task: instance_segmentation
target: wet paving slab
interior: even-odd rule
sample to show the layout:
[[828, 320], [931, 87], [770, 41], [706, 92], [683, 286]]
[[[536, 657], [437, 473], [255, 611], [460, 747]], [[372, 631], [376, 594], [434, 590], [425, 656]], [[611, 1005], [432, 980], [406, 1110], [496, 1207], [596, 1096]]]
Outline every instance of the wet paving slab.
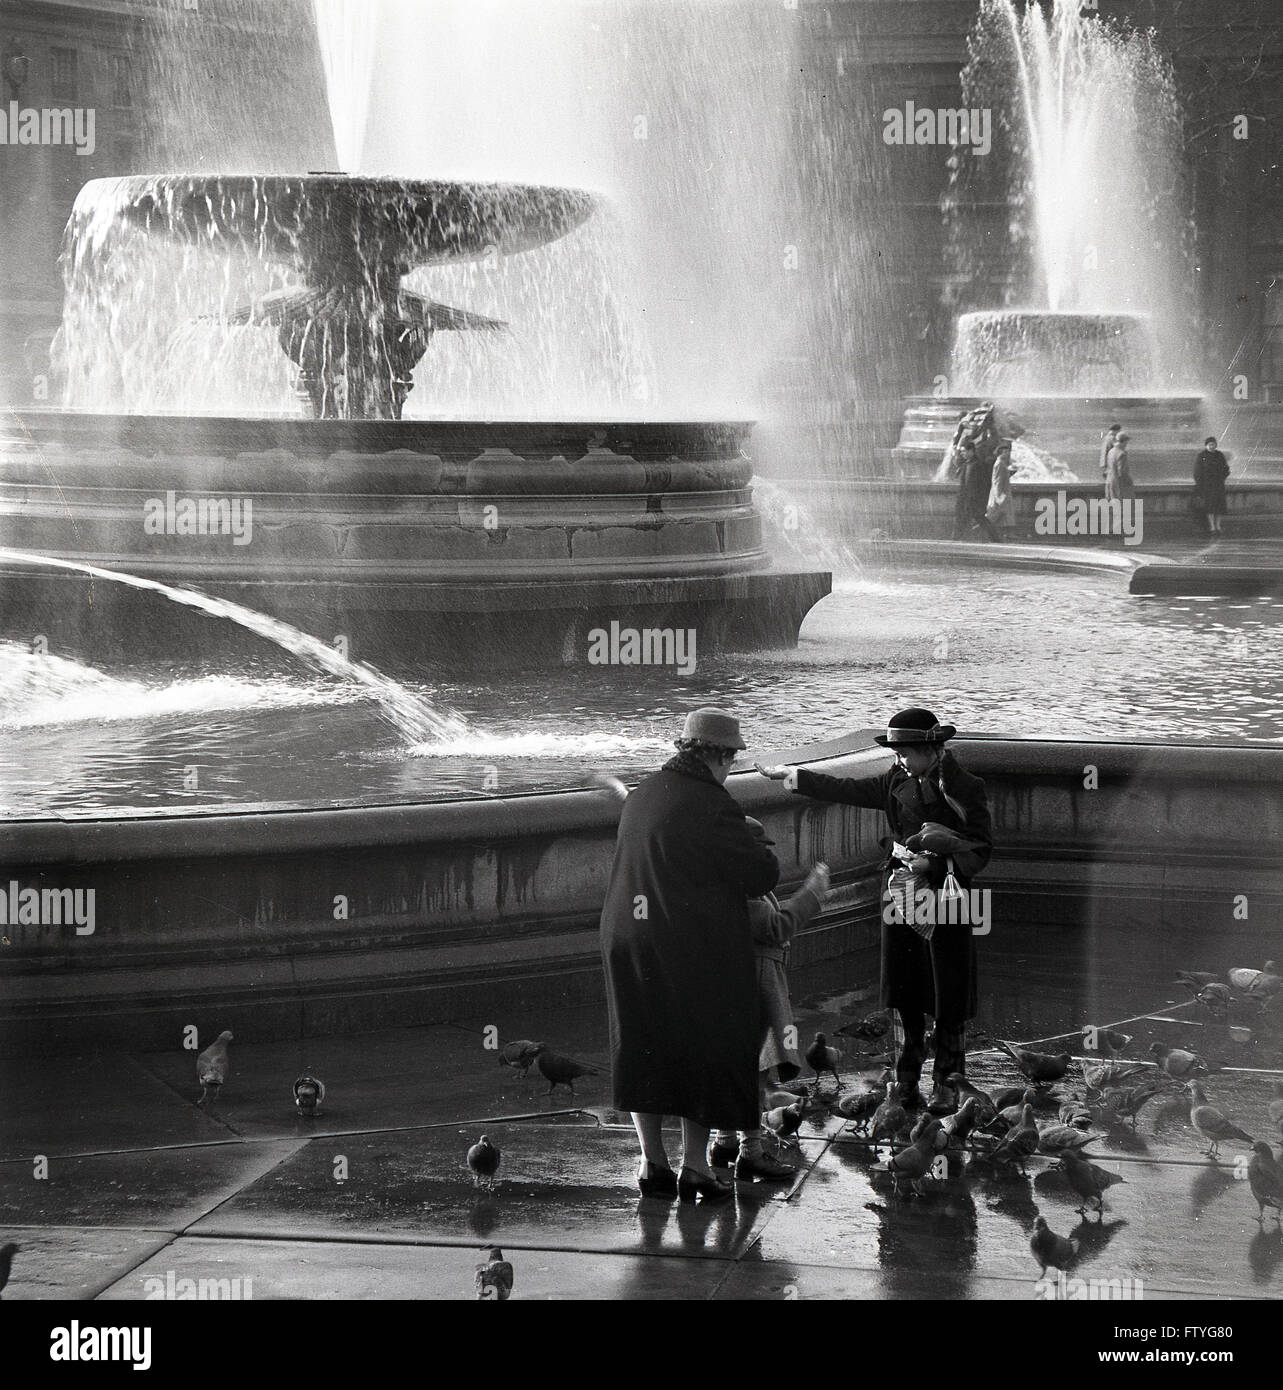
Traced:
[[9, 1225], [0, 1220], [0, 1244], [12, 1242], [19, 1246], [4, 1293], [4, 1301], [66, 1300], [94, 1299], [169, 1245], [175, 1237], [171, 1231], [115, 1227], [63, 1227], [55, 1225]]
[[632, 1131], [602, 1129], [587, 1121], [550, 1125], [535, 1123], [489, 1126], [486, 1133], [504, 1154], [494, 1191], [476, 1187], [465, 1167], [466, 1150], [480, 1136], [476, 1128], [453, 1127], [333, 1143], [318, 1139], [193, 1225], [192, 1234], [285, 1237], [399, 1236], [425, 1242], [472, 1245], [490, 1241], [507, 1247], [737, 1257], [788, 1190], [787, 1186], [760, 1184], [733, 1202], [687, 1204], [639, 1198], [634, 1179], [638, 1156]]
[[[212, 1281], [221, 1281], [227, 1296], [256, 1299], [385, 1299], [476, 1300], [475, 1271], [485, 1257], [480, 1248], [412, 1245], [387, 1242], [210, 1239], [183, 1238], [132, 1270], [100, 1296], [107, 1301], [135, 1300], [166, 1289], [173, 1299], [195, 1298], [212, 1293]], [[735, 1268], [725, 1260], [680, 1260], [659, 1256], [507, 1249], [502, 1252], [514, 1267], [513, 1300], [705, 1300], [713, 1297]]]

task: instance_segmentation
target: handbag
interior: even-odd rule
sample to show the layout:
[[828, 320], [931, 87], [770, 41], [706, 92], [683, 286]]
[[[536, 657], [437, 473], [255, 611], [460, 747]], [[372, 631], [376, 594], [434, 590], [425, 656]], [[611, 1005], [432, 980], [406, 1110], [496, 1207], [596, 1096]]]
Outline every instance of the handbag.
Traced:
[[947, 869], [946, 875], [937, 893], [938, 911], [937, 915], [940, 920], [952, 924], [969, 920], [966, 914], [967, 894], [957, 879], [953, 860], [950, 856], [946, 861]]

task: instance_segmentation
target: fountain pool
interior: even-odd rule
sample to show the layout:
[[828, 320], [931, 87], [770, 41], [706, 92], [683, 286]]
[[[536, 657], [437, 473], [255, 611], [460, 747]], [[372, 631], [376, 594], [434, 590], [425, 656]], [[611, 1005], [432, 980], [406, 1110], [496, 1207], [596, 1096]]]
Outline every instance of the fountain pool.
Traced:
[[290, 808], [487, 798], [585, 786], [594, 767], [634, 779], [667, 758], [674, 730], [687, 710], [715, 701], [740, 711], [757, 754], [879, 724], [890, 709], [924, 698], [967, 731], [1019, 729], [1043, 738], [1152, 737], [1283, 742], [1283, 602], [1270, 599], [1135, 599], [1114, 574], [978, 571], [964, 588], [942, 569], [847, 579], [807, 617], [796, 651], [709, 656], [686, 678], [667, 668], [578, 666], [571, 681], [557, 670], [510, 677], [405, 678], [409, 690], [461, 713], [470, 727], [460, 736], [410, 747], [389, 728], [361, 686], [312, 674], [271, 647], [229, 674], [198, 657], [94, 667], [5, 645], [0, 663], [0, 804], [8, 817], [158, 814], [231, 807]]

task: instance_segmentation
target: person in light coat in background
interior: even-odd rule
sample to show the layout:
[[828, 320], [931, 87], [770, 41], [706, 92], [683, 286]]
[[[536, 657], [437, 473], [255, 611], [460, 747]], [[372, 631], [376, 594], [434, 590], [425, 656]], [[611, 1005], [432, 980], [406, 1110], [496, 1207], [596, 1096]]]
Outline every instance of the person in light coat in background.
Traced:
[[1134, 485], [1130, 469], [1128, 454], [1129, 435], [1124, 432], [1118, 435], [1116, 443], [1110, 449], [1107, 458], [1105, 482], [1105, 497], [1107, 501], [1125, 500], [1134, 496]]
[[991, 486], [986, 514], [989, 523], [1004, 537], [1014, 531], [1016, 524], [1016, 514], [1012, 484], [1013, 469], [1011, 441], [1004, 440], [995, 457], [991, 478]]

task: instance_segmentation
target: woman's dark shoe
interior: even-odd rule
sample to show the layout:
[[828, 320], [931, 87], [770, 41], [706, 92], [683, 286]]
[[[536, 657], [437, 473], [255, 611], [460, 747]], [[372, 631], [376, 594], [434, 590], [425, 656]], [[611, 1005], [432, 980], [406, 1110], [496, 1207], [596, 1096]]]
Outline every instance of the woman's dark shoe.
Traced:
[[734, 1184], [723, 1180], [715, 1176], [706, 1176], [683, 1166], [677, 1187], [679, 1197], [682, 1202], [694, 1202], [697, 1197], [706, 1202], [720, 1202], [734, 1196], [735, 1191]]
[[670, 1167], [663, 1167], [653, 1165], [646, 1165], [647, 1171], [645, 1175], [639, 1173], [637, 1181], [642, 1197], [666, 1198], [670, 1199], [678, 1195], [679, 1188], [677, 1176]]

